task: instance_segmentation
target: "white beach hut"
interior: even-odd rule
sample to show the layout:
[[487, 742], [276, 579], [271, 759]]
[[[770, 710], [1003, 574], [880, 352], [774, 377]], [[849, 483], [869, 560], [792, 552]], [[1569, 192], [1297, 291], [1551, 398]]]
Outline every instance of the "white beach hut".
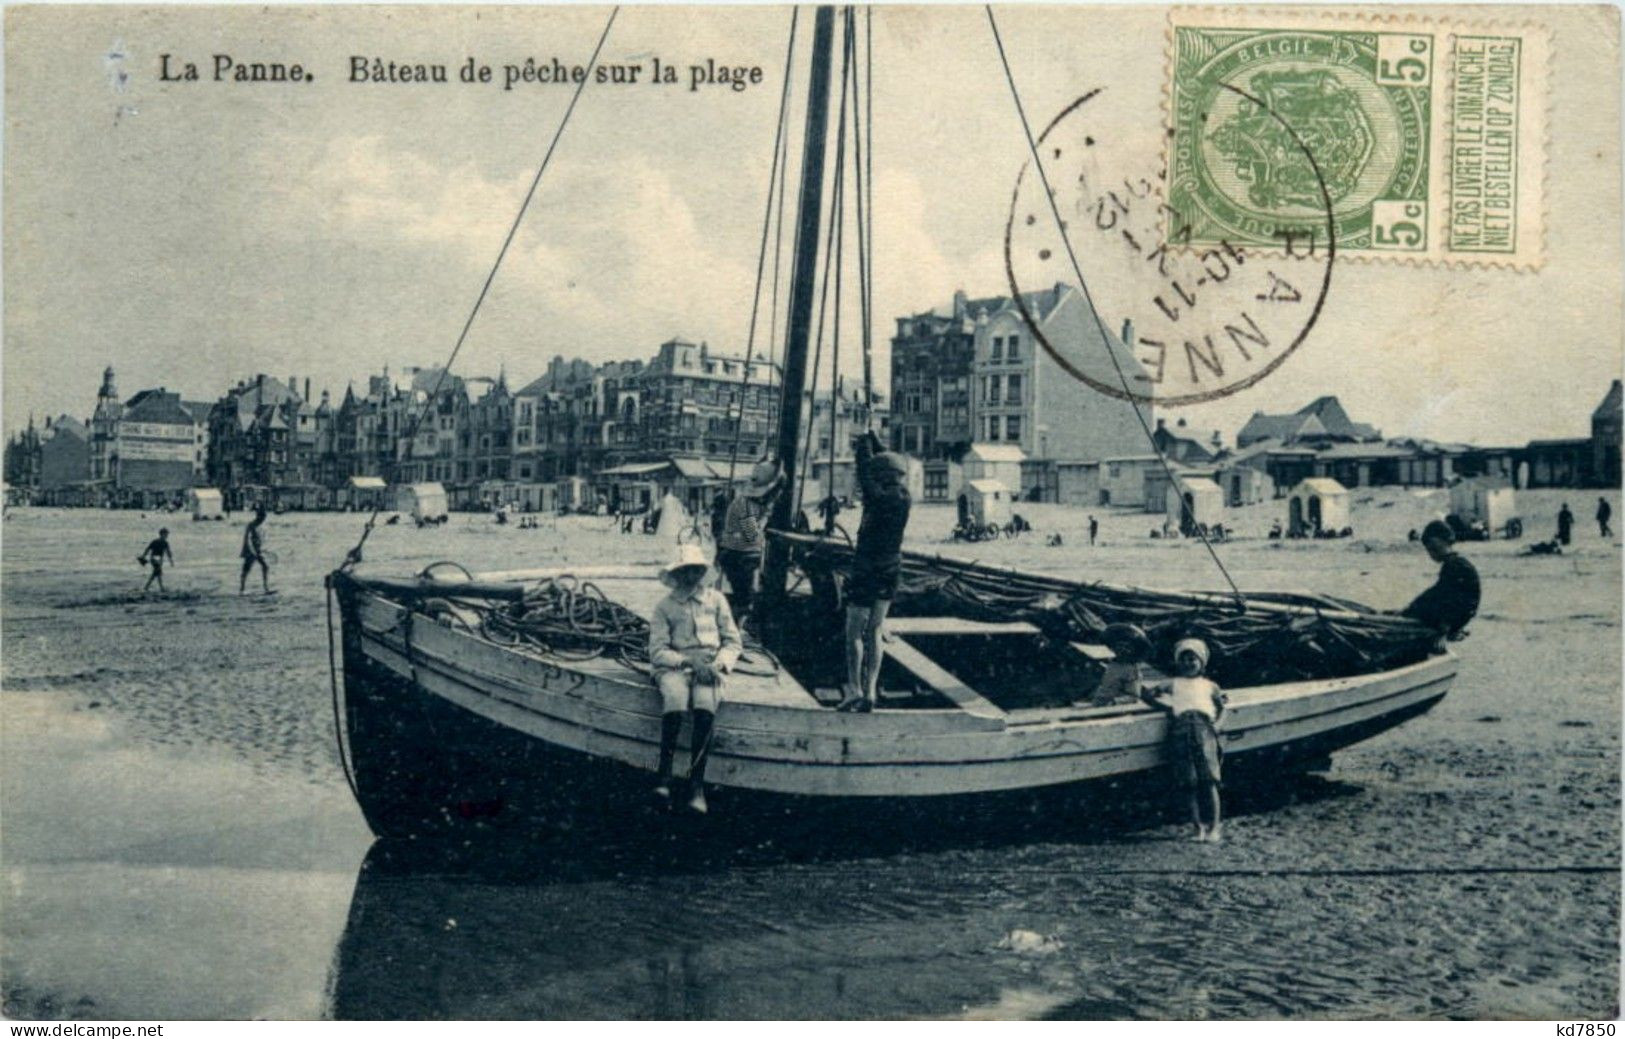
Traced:
[[1339, 531], [1349, 527], [1349, 494], [1346, 488], [1336, 480], [1326, 477], [1311, 477], [1303, 480], [1295, 486], [1289, 496], [1289, 514], [1288, 531], [1291, 536], [1312, 536], [1318, 533]]
[[966, 480], [964, 492], [967, 498], [968, 512], [972, 523], [984, 527], [991, 525], [1004, 526], [1010, 522], [1009, 504], [1011, 495], [1009, 489], [1000, 481], [989, 479]]
[[448, 518], [448, 502], [446, 493], [442, 485], [436, 481], [406, 485], [400, 489], [400, 498], [397, 502], [397, 509], [408, 512], [418, 523], [439, 522]]
[[222, 492], [213, 488], [192, 488], [187, 493], [187, 505], [194, 521], [213, 520], [223, 520], [224, 516]]
[[1224, 507], [1223, 490], [1208, 478], [1181, 475], [1176, 477], [1174, 483], [1166, 497], [1166, 520], [1183, 534], [1191, 533], [1191, 524], [1210, 528], [1223, 521]]
[[1482, 523], [1492, 535], [1505, 531], [1508, 522], [1517, 518], [1515, 491], [1502, 479], [1481, 477], [1461, 481], [1450, 488], [1450, 511], [1468, 523]]

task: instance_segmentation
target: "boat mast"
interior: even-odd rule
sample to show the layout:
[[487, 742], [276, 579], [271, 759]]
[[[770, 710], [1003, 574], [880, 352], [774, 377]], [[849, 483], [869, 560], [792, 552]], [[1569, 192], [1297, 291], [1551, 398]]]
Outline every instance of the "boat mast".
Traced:
[[[783, 470], [786, 490], [778, 495], [769, 526], [782, 530], [793, 529], [792, 517], [802, 409], [817, 263], [828, 115], [834, 7], [822, 6], [816, 10], [807, 108], [798, 216], [797, 248], [792, 275], [790, 314], [782, 388], [777, 455]], [[789, 545], [774, 539], [769, 543], [763, 578], [763, 596], [771, 602], [784, 597], [788, 570]]]

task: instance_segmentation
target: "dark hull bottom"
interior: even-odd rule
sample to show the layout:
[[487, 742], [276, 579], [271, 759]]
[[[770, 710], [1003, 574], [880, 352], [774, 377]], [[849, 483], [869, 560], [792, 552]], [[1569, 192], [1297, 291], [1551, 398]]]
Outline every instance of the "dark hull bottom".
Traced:
[[[376, 836], [429, 842], [512, 841], [517, 838], [545, 844], [620, 841], [634, 835], [681, 835], [686, 843], [810, 852], [862, 845], [868, 852], [1071, 834], [1100, 827], [1131, 828], [1184, 817], [1185, 800], [1161, 772], [1011, 792], [912, 798], [825, 798], [708, 788], [711, 812], [703, 818], [665, 807], [652, 797], [652, 773], [538, 741], [439, 699], [364, 659], [357, 646], [348, 646], [346, 673], [348, 740], [361, 807]], [[1330, 754], [1431, 709], [1442, 694], [1408, 708], [1290, 745], [1226, 757], [1226, 799], [1233, 810], [1291, 800], [1304, 772], [1324, 766]]]

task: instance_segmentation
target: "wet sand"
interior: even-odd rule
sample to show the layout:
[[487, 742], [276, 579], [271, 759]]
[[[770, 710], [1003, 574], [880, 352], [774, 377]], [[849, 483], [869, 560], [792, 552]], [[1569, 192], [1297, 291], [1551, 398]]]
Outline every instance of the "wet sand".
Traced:
[[[1525, 541], [1464, 546], [1484, 577], [1485, 598], [1452, 693], [1428, 715], [1337, 756], [1328, 777], [1272, 804], [1240, 803], [1221, 846], [1191, 845], [1171, 822], [1000, 846], [933, 850], [668, 872], [641, 867], [637, 852], [535, 868], [429, 873], [370, 841], [334, 758], [322, 578], [357, 537], [359, 516], [273, 516], [274, 596], [235, 594], [243, 516], [221, 524], [129, 512], [17, 509], [5, 523], [0, 565], [0, 856], [5, 872], [0, 987], [8, 1016], [109, 1018], [272, 1017], [1613, 1017], [1618, 1005], [1621, 546], [1597, 538], [1593, 492], [1524, 492]], [[1281, 504], [1239, 511], [1240, 539], [1218, 550], [1243, 588], [1311, 589], [1383, 606], [1400, 606], [1431, 579], [1432, 568], [1404, 534], [1444, 507], [1443, 493], [1354, 492], [1354, 540], [1272, 543], [1262, 536]], [[910, 547], [1065, 575], [1169, 587], [1223, 588], [1199, 543], [1149, 540], [1161, 517], [1101, 509], [1102, 544], [1087, 548], [1086, 510], [1019, 505], [1038, 531], [1017, 542], [947, 545], [952, 508], [917, 507]], [[664, 554], [651, 538], [611, 534], [608, 518], [545, 519], [535, 532], [457, 514], [445, 528], [379, 527], [368, 544], [368, 571], [403, 573], [449, 558], [476, 569], [616, 562], [656, 565]], [[165, 573], [171, 595], [142, 597], [135, 556], [160, 524], [170, 527], [178, 563]], [[1562, 499], [1580, 516], [1575, 546], [1561, 558], [1518, 557], [1520, 544], [1548, 536]]]

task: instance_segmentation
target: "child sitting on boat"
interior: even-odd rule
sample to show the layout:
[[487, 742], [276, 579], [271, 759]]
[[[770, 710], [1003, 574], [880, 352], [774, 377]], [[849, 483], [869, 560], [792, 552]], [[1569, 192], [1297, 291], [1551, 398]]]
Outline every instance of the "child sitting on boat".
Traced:
[[731, 670], [743, 649], [740, 634], [726, 599], [716, 589], [704, 586], [710, 567], [700, 546], [691, 543], [680, 546], [677, 558], [661, 570], [661, 580], [672, 589], [657, 605], [650, 623], [649, 658], [663, 703], [662, 727], [656, 796], [671, 799], [673, 759], [684, 714], [692, 710], [693, 721], [689, 780], [690, 792], [689, 809], [702, 814], [708, 811], [703, 788], [704, 769], [724, 674]]
[[[1147, 689], [1145, 701], [1171, 715], [1168, 731], [1169, 760], [1177, 780], [1187, 789], [1197, 841], [1218, 842], [1221, 837], [1221, 804], [1220, 800], [1221, 756], [1217, 732], [1227, 701], [1219, 687], [1203, 675], [1210, 656], [1206, 643], [1195, 638], [1178, 641], [1173, 652], [1177, 678]], [[1210, 824], [1203, 824], [1202, 803], [1208, 804]]]
[[1094, 707], [1140, 702], [1142, 698], [1144, 678], [1142, 665], [1151, 657], [1152, 647], [1142, 629], [1133, 624], [1115, 623], [1106, 627], [1101, 635], [1101, 641], [1113, 654], [1113, 659], [1106, 665], [1099, 683], [1088, 697], [1075, 702], [1073, 706]]

